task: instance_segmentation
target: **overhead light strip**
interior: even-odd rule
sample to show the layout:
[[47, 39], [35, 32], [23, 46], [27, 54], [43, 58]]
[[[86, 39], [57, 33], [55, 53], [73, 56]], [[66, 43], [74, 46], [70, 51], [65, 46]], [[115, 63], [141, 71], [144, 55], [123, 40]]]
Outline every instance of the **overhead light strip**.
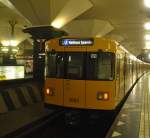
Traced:
[[146, 7], [150, 8], [150, 0], [144, 0], [144, 3]]
[[150, 22], [148, 22], [144, 24], [144, 28], [147, 30], [150, 30]]
[[146, 34], [145, 37], [146, 40], [150, 40], [150, 34]]

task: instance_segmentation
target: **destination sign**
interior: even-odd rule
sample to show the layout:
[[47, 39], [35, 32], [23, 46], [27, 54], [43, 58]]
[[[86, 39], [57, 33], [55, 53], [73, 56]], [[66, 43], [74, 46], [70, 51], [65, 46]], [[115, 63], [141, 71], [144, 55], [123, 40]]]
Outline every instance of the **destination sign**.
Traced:
[[67, 38], [63, 38], [62, 40], [61, 38], [59, 42], [61, 46], [86, 46], [93, 45], [94, 41], [92, 38], [88, 39], [81, 39]]

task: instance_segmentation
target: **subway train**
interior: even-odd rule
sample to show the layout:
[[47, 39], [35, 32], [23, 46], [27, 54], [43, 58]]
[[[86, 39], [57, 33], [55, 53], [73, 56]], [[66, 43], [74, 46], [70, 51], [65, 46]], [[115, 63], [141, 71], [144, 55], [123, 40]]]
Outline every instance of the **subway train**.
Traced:
[[68, 36], [66, 37], [56, 38], [46, 42], [46, 57], [45, 86], [44, 91], [45, 99], [45, 104], [48, 105], [65, 109], [82, 110], [89, 110], [108, 111], [115, 110], [120, 104], [128, 93], [130, 89], [141, 76], [145, 73], [149, 71], [150, 65], [138, 59], [130, 53], [123, 47], [113, 40], [101, 38], [84, 38], [72, 37]]

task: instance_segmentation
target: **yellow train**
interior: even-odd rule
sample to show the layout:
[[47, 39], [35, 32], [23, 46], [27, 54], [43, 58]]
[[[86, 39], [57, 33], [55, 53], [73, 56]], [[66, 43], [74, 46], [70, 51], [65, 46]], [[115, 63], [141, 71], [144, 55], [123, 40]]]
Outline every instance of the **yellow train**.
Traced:
[[121, 102], [137, 79], [150, 68], [149, 64], [142, 62], [132, 55], [116, 42], [112, 40], [100, 38], [80, 38], [72, 37], [66, 36], [68, 37], [57, 38], [46, 42], [46, 69], [45, 92], [45, 104], [74, 109], [85, 109], [108, 110], [114, 110]]

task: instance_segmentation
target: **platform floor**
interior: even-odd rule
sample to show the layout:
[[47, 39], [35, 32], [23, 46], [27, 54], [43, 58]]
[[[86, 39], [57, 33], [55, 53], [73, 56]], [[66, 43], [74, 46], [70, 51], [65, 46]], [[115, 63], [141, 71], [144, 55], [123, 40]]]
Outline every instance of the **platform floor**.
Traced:
[[138, 81], [138, 82], [133, 89], [127, 100], [122, 109], [119, 115], [114, 123], [114, 125], [112, 129], [113, 130], [110, 137], [115, 138], [150, 138], [150, 73], [146, 74]]
[[45, 109], [43, 104], [44, 103], [41, 102], [28, 106], [25, 107], [14, 111], [12, 111], [8, 113], [0, 114], [0, 137], [4, 136], [12, 132], [13, 132], [18, 129], [35, 121], [45, 116], [49, 115], [54, 112], [51, 110]]

